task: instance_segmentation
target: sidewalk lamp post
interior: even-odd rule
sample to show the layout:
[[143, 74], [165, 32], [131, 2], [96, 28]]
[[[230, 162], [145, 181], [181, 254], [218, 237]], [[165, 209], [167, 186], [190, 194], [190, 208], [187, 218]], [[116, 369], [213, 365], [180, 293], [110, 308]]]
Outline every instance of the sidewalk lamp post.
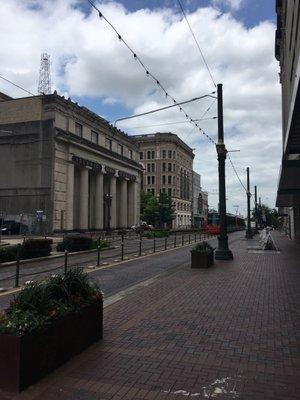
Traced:
[[227, 226], [226, 215], [226, 198], [225, 175], [225, 163], [227, 152], [224, 142], [224, 136], [223, 113], [223, 88], [222, 84], [218, 84], [217, 88], [218, 98], [218, 142], [216, 146], [218, 158], [219, 187], [219, 215], [220, 233], [218, 237], [218, 247], [215, 252], [215, 259], [220, 260], [229, 260], [233, 259], [233, 255], [231, 251], [228, 246]]
[[255, 230], [257, 234], [258, 232], [258, 211], [257, 196], [257, 187], [255, 184]]
[[251, 196], [250, 189], [250, 176], [249, 167], [247, 167], [247, 221], [246, 238], [248, 239], [252, 239], [253, 237], [251, 229], [251, 225], [250, 208], [250, 200]]

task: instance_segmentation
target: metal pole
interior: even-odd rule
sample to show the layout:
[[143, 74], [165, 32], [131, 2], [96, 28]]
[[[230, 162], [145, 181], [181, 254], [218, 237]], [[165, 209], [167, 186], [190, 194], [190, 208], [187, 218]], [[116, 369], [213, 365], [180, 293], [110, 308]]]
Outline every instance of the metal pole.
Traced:
[[218, 247], [215, 252], [215, 259], [220, 260], [228, 260], [233, 259], [233, 255], [231, 251], [228, 246], [227, 226], [226, 215], [226, 195], [225, 172], [225, 163], [227, 152], [224, 142], [223, 110], [223, 88], [222, 84], [218, 84], [217, 88], [218, 96], [218, 143], [216, 147], [218, 158], [219, 187], [219, 211], [220, 215], [219, 219], [220, 227], [220, 233], [218, 237]]
[[197, 239], [197, 233], [195, 233], [194, 236], [194, 240], [196, 243]]
[[19, 283], [20, 267], [20, 256], [21, 244], [18, 244], [17, 246], [17, 250], [16, 265], [16, 269], [15, 282], [15, 286], [16, 288], [19, 287]]
[[68, 252], [69, 251], [65, 250], [64, 266], [64, 272], [66, 275], [67, 271], [68, 257]]
[[257, 234], [258, 232], [258, 212], [257, 197], [257, 187], [255, 184], [255, 230]]
[[189, 232], [189, 245], [191, 241], [191, 234]]
[[249, 167], [247, 167], [247, 221], [246, 238], [248, 239], [252, 239], [253, 237], [251, 229], [251, 224], [250, 207], [250, 200], [251, 196], [250, 191], [250, 178]]
[[124, 258], [124, 236], [122, 233], [121, 238], [121, 259], [123, 262]]
[[174, 249], [177, 245], [176, 241], [177, 242], [176, 232], [175, 230], [174, 241]]
[[167, 241], [168, 237], [166, 235], [165, 240], [165, 250], [167, 250]]
[[182, 235], [182, 247], [184, 244], [184, 232]]
[[100, 265], [100, 253], [101, 249], [100, 242], [100, 236], [98, 239], [97, 254], [97, 267], [101, 266]]
[[140, 233], [139, 248], [139, 256], [143, 255], [142, 254], [142, 233]]
[[155, 231], [152, 233], [154, 234], [153, 239], [154, 239], [153, 242], [153, 251], [155, 254], [156, 250], [156, 242], [155, 235]]

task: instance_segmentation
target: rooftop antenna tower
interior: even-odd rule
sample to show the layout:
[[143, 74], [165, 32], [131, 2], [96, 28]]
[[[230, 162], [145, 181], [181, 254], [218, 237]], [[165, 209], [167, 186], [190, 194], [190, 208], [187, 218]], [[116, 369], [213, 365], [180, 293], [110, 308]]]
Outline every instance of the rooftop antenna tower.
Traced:
[[51, 85], [50, 64], [50, 55], [46, 53], [42, 53], [41, 55], [41, 59], [39, 75], [38, 93], [41, 94], [51, 94]]

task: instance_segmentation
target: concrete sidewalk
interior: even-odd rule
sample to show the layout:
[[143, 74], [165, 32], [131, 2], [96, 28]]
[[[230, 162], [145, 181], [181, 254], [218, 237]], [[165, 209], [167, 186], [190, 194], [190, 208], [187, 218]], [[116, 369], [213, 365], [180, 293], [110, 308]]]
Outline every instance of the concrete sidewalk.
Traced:
[[193, 270], [185, 266], [154, 281], [151, 285], [141, 288], [105, 309], [104, 328], [104, 339], [19, 395], [12, 395], [0, 391], [0, 399], [63, 400], [180, 399], [247, 399], [252, 400], [283, 399], [294, 400], [299, 399], [300, 387], [299, 325], [300, 295], [300, 247], [278, 234], [273, 234], [281, 253], [248, 253], [247, 247], [253, 246], [253, 241], [239, 240], [232, 244], [234, 261], [219, 261], [209, 270]]

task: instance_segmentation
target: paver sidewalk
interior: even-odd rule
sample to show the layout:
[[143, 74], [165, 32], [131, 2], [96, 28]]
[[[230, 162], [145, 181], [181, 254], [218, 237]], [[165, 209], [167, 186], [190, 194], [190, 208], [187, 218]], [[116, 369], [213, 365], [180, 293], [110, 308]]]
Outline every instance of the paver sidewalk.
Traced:
[[253, 243], [242, 239], [233, 243], [234, 261], [219, 261], [209, 270], [193, 270], [185, 266], [171, 274], [163, 276], [152, 284], [105, 308], [104, 339], [84, 352], [18, 396], [0, 392], [0, 400], [14, 399], [75, 400], [168, 399], [172, 400], [191, 399], [278, 399], [299, 400], [300, 386], [299, 326], [300, 298], [300, 246], [275, 233], [275, 239], [282, 253], [253, 254], [247, 252], [247, 246]]

